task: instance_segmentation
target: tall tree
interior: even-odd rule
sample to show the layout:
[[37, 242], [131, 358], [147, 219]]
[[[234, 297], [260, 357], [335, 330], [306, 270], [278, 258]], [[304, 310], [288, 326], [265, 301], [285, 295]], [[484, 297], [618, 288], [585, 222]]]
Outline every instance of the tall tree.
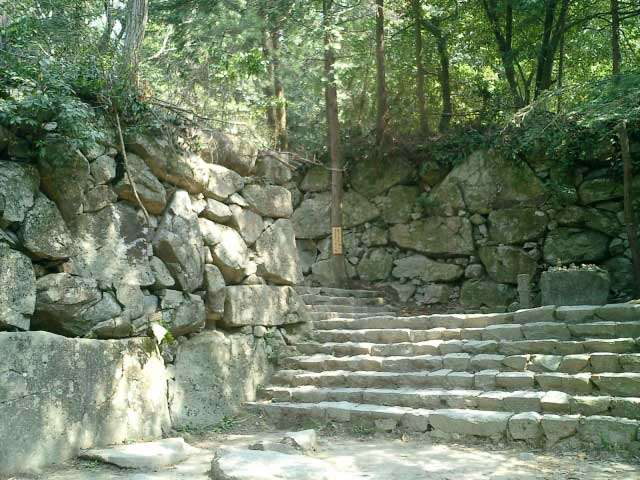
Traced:
[[378, 145], [386, 143], [390, 134], [389, 129], [390, 115], [388, 103], [385, 64], [385, 38], [384, 15], [384, 0], [376, 0], [376, 68], [377, 104], [376, 139]]
[[413, 12], [415, 36], [415, 52], [416, 74], [416, 89], [417, 105], [419, 121], [419, 133], [423, 136], [429, 135], [429, 129], [428, 118], [426, 109], [425, 90], [425, 72], [423, 60], [422, 22], [423, 15], [420, 0], [411, 0]]
[[610, 4], [611, 12], [611, 22], [612, 26], [611, 33], [611, 39], [612, 73], [614, 76], [620, 74], [622, 62], [620, 44], [620, 16], [618, 0], [611, 0]]
[[535, 88], [535, 98], [539, 97], [541, 93], [549, 89], [553, 84], [553, 67], [557, 51], [563, 34], [566, 27], [566, 22], [571, 0], [545, 0], [544, 21], [542, 40], [538, 55], [537, 64]]
[[148, 0], [128, 0], [127, 5], [126, 24], [126, 30], [123, 53], [123, 68], [133, 84], [138, 84], [138, 68], [140, 61], [139, 54], [142, 44], [148, 19]]
[[332, 31], [334, 27], [332, 14], [333, 0], [323, 0], [324, 59], [325, 89], [325, 110], [327, 129], [327, 143], [331, 164], [331, 215], [332, 237], [332, 258], [334, 278], [337, 286], [348, 287], [349, 281], [343, 249], [343, 237], [342, 233], [343, 221], [342, 208], [343, 186], [343, 165], [338, 108], [337, 82], [335, 70], [335, 55], [333, 35]]

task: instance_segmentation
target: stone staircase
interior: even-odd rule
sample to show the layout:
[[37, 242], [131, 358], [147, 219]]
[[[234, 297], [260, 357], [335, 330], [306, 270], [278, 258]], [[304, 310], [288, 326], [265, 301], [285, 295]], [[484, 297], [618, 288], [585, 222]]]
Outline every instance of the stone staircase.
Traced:
[[524, 440], [549, 447], [559, 442], [572, 447], [587, 444], [603, 447], [620, 446], [634, 450], [640, 447], [640, 305], [626, 304], [597, 307], [544, 307], [512, 313], [436, 315], [400, 317], [374, 291], [304, 288], [299, 291], [312, 312], [314, 327], [309, 339], [296, 345], [302, 355], [285, 359], [286, 369], [274, 374], [273, 385], [263, 390], [264, 401], [249, 404], [277, 423], [293, 427], [310, 421], [351, 423], [353, 427], [390, 431], [427, 432], [434, 437], [456, 439], [467, 435], [494, 439]]

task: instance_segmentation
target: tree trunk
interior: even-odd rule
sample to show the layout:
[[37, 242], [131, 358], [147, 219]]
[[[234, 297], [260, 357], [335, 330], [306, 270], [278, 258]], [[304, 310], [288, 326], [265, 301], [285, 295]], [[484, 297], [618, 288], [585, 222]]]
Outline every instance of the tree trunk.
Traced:
[[611, 0], [611, 8], [612, 30], [611, 34], [612, 56], [612, 74], [615, 76], [620, 74], [622, 62], [620, 44], [620, 18], [619, 13], [618, 0]]
[[376, 76], [377, 92], [377, 111], [376, 134], [376, 140], [378, 145], [386, 143], [389, 133], [389, 113], [387, 97], [387, 88], [386, 83], [384, 43], [385, 43], [384, 34], [384, 0], [376, 0], [376, 62], [377, 72]]
[[557, 113], [561, 113], [562, 109], [562, 100], [563, 94], [562, 90], [564, 79], [564, 62], [565, 40], [565, 36], [563, 32], [560, 41], [559, 53], [558, 68], [558, 78], [557, 85], [560, 90], [558, 94], [557, 105]]
[[632, 162], [630, 153], [629, 140], [626, 125], [626, 121], [622, 121], [617, 128], [617, 132], [619, 137], [624, 169], [624, 216], [634, 269], [634, 295], [636, 298], [640, 297], [640, 247], [638, 243], [638, 235], [633, 207], [632, 190]]
[[124, 64], [125, 72], [129, 77], [133, 85], [138, 85], [138, 79], [139, 53], [143, 42], [146, 26], [148, 19], [148, 0], [128, 0], [127, 4], [126, 27], [126, 33], [124, 45]]
[[448, 130], [451, 122], [453, 111], [451, 96], [450, 67], [450, 58], [448, 52], [446, 35], [441, 32], [437, 42], [437, 47], [440, 60], [440, 78], [442, 102], [442, 112], [439, 127], [439, 132], [444, 132]]
[[271, 37], [272, 41], [274, 95], [276, 102], [275, 112], [276, 128], [276, 147], [280, 150], [288, 150], [288, 145], [287, 124], [285, 91], [284, 84], [281, 77], [280, 50], [280, 31], [277, 27], [272, 33]]
[[542, 93], [550, 88], [553, 84], [553, 68], [555, 56], [562, 36], [564, 32], [569, 6], [571, 0], [562, 0], [557, 20], [556, 19], [556, 11], [559, 0], [546, 0], [544, 28], [542, 42], [538, 57], [536, 75], [535, 98], [538, 98]]
[[274, 102], [276, 94], [275, 91], [275, 66], [273, 60], [273, 44], [272, 35], [270, 29], [265, 25], [263, 28], [263, 54], [266, 60], [267, 78], [263, 91], [267, 101], [266, 112], [267, 129], [271, 134], [271, 143], [277, 150], [278, 132], [278, 125], [276, 107]]
[[422, 13], [420, 4], [420, 0], [412, 0], [412, 4], [415, 24], [415, 42], [416, 72], [416, 85], [417, 105], [419, 120], [419, 132], [421, 136], [425, 136], [429, 135], [429, 127], [426, 109], [425, 92], [425, 73], [423, 61], [422, 30]]
[[324, 52], [324, 71], [326, 79], [325, 96], [328, 150], [331, 162], [331, 215], [332, 237], [332, 259], [334, 279], [337, 287], [348, 287], [350, 284], [343, 252], [342, 219], [342, 203], [343, 177], [342, 172], [343, 168], [338, 110], [338, 103], [335, 72], [335, 55], [330, 28], [331, 23], [330, 12], [334, 0], [323, 0]]

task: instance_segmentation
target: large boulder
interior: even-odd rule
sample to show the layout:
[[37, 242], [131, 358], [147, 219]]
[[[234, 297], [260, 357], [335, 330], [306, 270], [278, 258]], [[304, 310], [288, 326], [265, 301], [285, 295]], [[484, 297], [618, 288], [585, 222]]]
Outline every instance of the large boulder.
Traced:
[[551, 231], [548, 235], [545, 242], [543, 251], [544, 259], [549, 265], [556, 265], [573, 263], [596, 262], [606, 259], [608, 255], [609, 237], [602, 233], [591, 230], [584, 230], [572, 228], [561, 227]]
[[[327, 258], [325, 259], [319, 260], [311, 266], [312, 279], [322, 286], [329, 287], [335, 287], [339, 285], [339, 279], [336, 278], [335, 274], [335, 270], [332, 258]], [[356, 275], [356, 270], [349, 262], [345, 262], [346, 264], [347, 275], [353, 279]]]
[[30, 472], [76, 457], [80, 449], [159, 438], [171, 427], [167, 403], [167, 381], [164, 364], [153, 339], [144, 338], [110, 341], [67, 338], [44, 332], [22, 332], [0, 334], [0, 357], [4, 360], [0, 374], [0, 476], [12, 476]]
[[41, 179], [41, 186], [43, 190], [57, 205], [66, 221], [71, 223], [82, 211], [84, 193], [91, 183], [89, 162], [81, 152], [68, 143], [62, 140], [56, 140], [47, 142], [44, 154], [38, 161], [38, 168]]
[[383, 198], [382, 209], [382, 218], [386, 223], [393, 224], [410, 222], [414, 208], [420, 194], [420, 190], [416, 187], [406, 186], [395, 186], [388, 191], [387, 195]]
[[36, 286], [36, 304], [33, 319], [34, 326], [40, 329], [71, 336], [82, 336], [88, 334], [98, 323], [120, 316], [122, 309], [114, 295], [100, 290], [95, 279], [73, 276], [67, 273], [48, 274], [37, 279]]
[[281, 285], [295, 285], [303, 282], [303, 277], [300, 260], [295, 242], [295, 235], [291, 221], [284, 219], [279, 219], [265, 229], [256, 242], [256, 251], [261, 261], [258, 267], [258, 275], [273, 283]]
[[537, 262], [523, 250], [515, 247], [507, 246], [482, 246], [479, 250], [479, 256], [487, 272], [491, 278], [500, 283], [506, 283], [517, 284], [517, 277], [521, 274], [527, 274], [531, 279], [535, 275], [537, 267]]
[[349, 179], [354, 190], [369, 198], [382, 194], [395, 185], [407, 182], [415, 176], [416, 170], [414, 166], [408, 161], [404, 159], [373, 155], [368, 157], [362, 158], [355, 162], [349, 174]]
[[306, 173], [300, 185], [300, 189], [306, 192], [321, 192], [329, 190], [331, 182], [331, 172], [328, 168], [318, 165], [310, 168]]
[[494, 152], [477, 151], [464, 162], [454, 168], [440, 184], [432, 191], [427, 200], [427, 211], [434, 215], [457, 215], [460, 210], [486, 214], [495, 209], [517, 207], [536, 207], [542, 205], [550, 194], [541, 181], [526, 163], [506, 159]]
[[281, 161], [266, 153], [263, 153], [258, 156], [255, 167], [255, 175], [262, 178], [271, 183], [278, 185], [284, 185], [292, 179], [292, 169]]
[[217, 224], [201, 217], [198, 221], [204, 242], [210, 248], [213, 259], [213, 263], [220, 269], [227, 283], [239, 283], [245, 277], [245, 268], [248, 262], [248, 249], [245, 242], [238, 232], [232, 228], [222, 225]]
[[29, 330], [30, 324], [30, 317], [34, 312], [36, 300], [36, 281], [33, 267], [29, 258], [17, 251], [11, 249], [0, 242], [0, 330], [7, 328], [18, 328], [24, 330]]
[[40, 193], [36, 198], [34, 206], [26, 215], [20, 229], [20, 236], [24, 247], [36, 258], [55, 260], [71, 257], [73, 246], [70, 233], [56, 205]]
[[630, 295], [633, 290], [634, 278], [632, 261], [626, 257], [621, 256], [611, 258], [600, 265], [604, 270], [608, 271], [610, 279], [611, 289], [616, 292]]
[[[137, 155], [130, 153], [127, 156], [129, 173], [133, 180], [136, 190], [141, 202], [150, 214], [159, 215], [164, 211], [166, 203], [166, 192], [164, 187], [160, 181], [155, 177], [144, 161]], [[138, 202], [135, 196], [132, 185], [130, 183], [127, 175], [124, 175], [122, 179], [115, 185], [115, 190], [119, 198], [130, 202], [137, 206]]]
[[614, 213], [605, 210], [594, 208], [589, 208], [577, 206], [570, 206], [558, 212], [554, 219], [560, 226], [586, 228], [600, 232], [610, 236], [616, 236], [620, 229], [620, 223]]
[[623, 186], [622, 182], [617, 181], [607, 178], [594, 178], [596, 179], [585, 180], [580, 186], [578, 191], [581, 203], [588, 205], [601, 202], [619, 199], [623, 198]]
[[150, 321], [161, 320], [162, 323], [171, 333], [175, 337], [197, 332], [204, 328], [206, 319], [206, 311], [203, 299], [197, 295], [168, 289], [157, 292], [160, 299], [160, 311], [152, 315]]
[[231, 218], [229, 222], [229, 225], [238, 231], [248, 246], [252, 246], [260, 236], [264, 229], [264, 222], [261, 216], [251, 210], [236, 205], [232, 205], [229, 207], [231, 214]]
[[191, 201], [187, 192], [179, 190], [175, 193], [161, 220], [153, 240], [154, 254], [161, 259], [166, 265], [181, 289], [188, 292], [192, 292], [201, 286], [203, 278], [204, 266], [204, 245], [197, 217], [192, 209]]
[[205, 145], [200, 154], [205, 161], [221, 165], [231, 169], [243, 176], [250, 176], [254, 171], [258, 153], [257, 149], [254, 144], [245, 140], [239, 136], [228, 134], [218, 131], [213, 131], [199, 132], [199, 140]]
[[243, 286], [227, 286], [224, 317], [222, 321], [225, 327], [239, 327], [250, 325], [275, 326], [309, 321], [309, 314], [306, 307], [294, 289], [290, 287], [282, 287], [259, 285]]
[[541, 273], [540, 286], [542, 298], [542, 305], [570, 306], [583, 305], [604, 305], [607, 301], [610, 285], [609, 273], [599, 268], [594, 266], [589, 268], [571, 269], [554, 269]]
[[142, 225], [141, 220], [132, 206], [122, 202], [107, 207], [95, 213], [79, 215], [70, 226], [71, 235], [75, 240], [75, 254], [70, 260], [70, 273], [99, 280], [111, 284], [118, 281], [145, 286], [153, 284], [155, 280], [149, 262], [149, 245], [146, 239], [146, 230]]
[[369, 249], [358, 265], [357, 269], [359, 277], [363, 280], [369, 282], [386, 280], [391, 273], [393, 266], [393, 257], [383, 248]]
[[492, 241], [504, 244], [519, 244], [538, 239], [543, 235], [547, 227], [548, 219], [544, 212], [531, 208], [511, 208], [492, 211], [489, 216], [489, 234]]
[[244, 402], [255, 400], [258, 387], [267, 383], [271, 373], [271, 369], [264, 339], [258, 339], [251, 335], [225, 333], [218, 331], [207, 331], [189, 338], [178, 339], [172, 378], [169, 382], [169, 403], [173, 428], [201, 428], [210, 427], [219, 423], [225, 418], [237, 414]]
[[38, 188], [40, 181], [37, 170], [33, 166], [4, 160], [0, 160], [0, 228], [5, 227], [15, 222], [22, 222], [28, 210], [33, 207], [38, 192]]
[[318, 257], [318, 249], [316, 243], [312, 240], [296, 239], [296, 247], [299, 255], [301, 267], [304, 274], [310, 273], [311, 267], [316, 261]]
[[485, 306], [490, 308], [497, 307], [505, 307], [512, 303], [516, 297], [516, 290], [513, 286], [499, 283], [489, 280], [469, 280], [463, 284], [460, 295], [460, 302], [463, 306], [475, 308]]
[[354, 191], [348, 191], [343, 196], [343, 215], [344, 223], [343, 228], [348, 229], [363, 224], [377, 218], [380, 214], [380, 210], [370, 201], [362, 195]]
[[410, 224], [399, 224], [392, 226], [390, 234], [391, 240], [400, 247], [409, 249], [435, 256], [455, 256], [470, 255], [474, 253], [474, 247], [471, 224], [467, 218], [461, 217], [430, 217], [423, 220], [414, 222]]
[[206, 288], [205, 303], [207, 314], [207, 320], [213, 321], [220, 320], [224, 313], [224, 307], [226, 292], [226, 286], [223, 275], [216, 266], [207, 264], [205, 267], [205, 286]]
[[293, 212], [291, 197], [291, 193], [286, 188], [275, 185], [266, 185], [252, 184], [245, 187], [242, 192], [242, 195], [247, 202], [251, 210], [264, 217], [277, 218], [289, 218]]

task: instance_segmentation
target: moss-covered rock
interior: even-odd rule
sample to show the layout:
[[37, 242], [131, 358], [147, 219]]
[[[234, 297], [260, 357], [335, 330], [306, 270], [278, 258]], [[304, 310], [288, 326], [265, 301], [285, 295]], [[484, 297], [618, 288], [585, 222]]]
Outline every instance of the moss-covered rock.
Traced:
[[469, 280], [464, 283], [460, 295], [460, 302], [463, 306], [475, 308], [483, 306], [490, 307], [506, 307], [516, 299], [516, 289], [510, 285], [498, 283], [490, 280]]
[[539, 210], [532, 208], [512, 208], [492, 211], [489, 216], [489, 234], [492, 241], [505, 244], [518, 244], [538, 239], [544, 234], [548, 221], [546, 214]]
[[537, 262], [523, 250], [515, 247], [507, 246], [484, 246], [479, 249], [480, 258], [487, 272], [491, 278], [498, 282], [516, 284], [518, 274], [526, 274], [530, 277], [534, 277], [537, 267]]
[[390, 224], [405, 223], [409, 222], [420, 192], [417, 187], [403, 186], [395, 186], [390, 189], [387, 195], [383, 198], [382, 209], [382, 217], [385, 222]]
[[361, 279], [369, 282], [386, 280], [390, 274], [393, 267], [393, 257], [383, 249], [380, 248], [376, 249], [372, 249], [367, 252], [358, 265], [357, 270]]
[[544, 259], [548, 264], [553, 265], [588, 262], [598, 262], [606, 259], [608, 255], [609, 237], [602, 233], [591, 230], [586, 230], [562, 227], [551, 231], [548, 235], [545, 242], [543, 251]]
[[367, 197], [372, 198], [385, 192], [390, 188], [396, 185], [406, 182], [415, 177], [416, 171], [415, 167], [409, 162], [403, 159], [387, 157], [373, 156], [366, 158], [357, 160], [354, 165], [349, 176], [353, 189]]
[[471, 224], [467, 218], [461, 217], [430, 217], [424, 220], [411, 223], [394, 225], [391, 229], [390, 234], [391, 241], [395, 243], [400, 247], [425, 253], [434, 256], [454, 256], [471, 255], [474, 251], [474, 247]]

